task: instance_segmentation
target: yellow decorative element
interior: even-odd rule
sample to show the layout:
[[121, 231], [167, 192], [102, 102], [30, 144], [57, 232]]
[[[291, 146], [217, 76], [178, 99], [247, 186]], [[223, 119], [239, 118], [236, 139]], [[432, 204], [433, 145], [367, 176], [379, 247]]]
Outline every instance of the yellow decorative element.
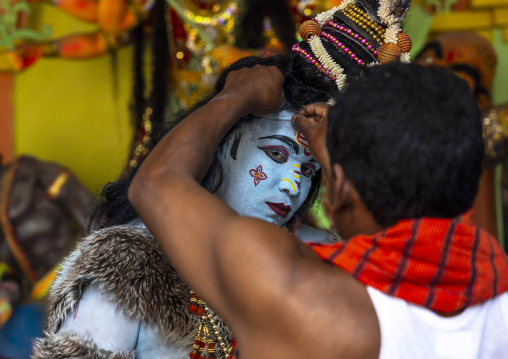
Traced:
[[316, 15], [315, 19], [316, 19], [322, 26], [325, 21], [333, 19], [333, 15], [336, 11], [340, 10], [344, 10], [345, 8], [351, 4], [354, 4], [356, 0], [343, 0], [340, 4], [340, 5], [334, 7], [329, 10]]
[[300, 168], [301, 168], [301, 166], [297, 164], [294, 164], [295, 167]]
[[378, 58], [381, 63], [385, 63], [394, 62], [398, 61], [401, 54], [401, 50], [398, 45], [391, 43], [386, 43], [382, 45], [381, 46], [378, 51]]
[[49, 42], [47, 43], [42, 45], [43, 56], [48, 57], [58, 56], [59, 54], [59, 48], [56, 42]]
[[409, 36], [408, 35], [401, 32], [397, 35], [397, 44], [400, 48], [403, 53], [408, 52], [410, 51], [412, 46], [412, 42]]
[[490, 11], [472, 11], [470, 12], [459, 12], [448, 14], [436, 14], [434, 17], [433, 23], [430, 30], [432, 32], [440, 32], [458, 30], [471, 30], [489, 27], [492, 25], [492, 17]]
[[117, 37], [114, 35], [106, 33], [101, 31], [101, 34], [106, 46], [106, 49], [109, 51], [114, 51], [118, 49], [119, 47], [119, 43]]
[[36, 300], [41, 299], [46, 296], [52, 284], [56, 277], [57, 273], [61, 268], [60, 264], [55, 267], [36, 283], [31, 293], [30, 298]]
[[295, 178], [301, 178], [301, 176], [299, 175], [294, 175]]
[[300, 145], [306, 149], [309, 149], [308, 145], [308, 141], [307, 140], [300, 131], [297, 131], [295, 135], [295, 142], [296, 142]]
[[315, 20], [308, 20], [306, 21], [300, 25], [298, 32], [302, 39], [307, 42], [311, 37], [312, 36], [320, 36], [321, 32], [321, 27], [319, 23]]
[[0, 72], [6, 72], [17, 71], [21, 69], [22, 67], [22, 63], [12, 54], [7, 53], [2, 56], [0, 56]]
[[179, 59], [183, 59], [184, 55], [183, 52], [179, 51], [176, 53], [176, 58]]
[[46, 194], [53, 200], [57, 199], [60, 192], [63, 187], [70, 177], [69, 173], [65, 171], [62, 171], [55, 179], [53, 182], [46, 191]]
[[296, 189], [292, 182], [288, 179], [284, 179], [286, 178], [280, 180], [282, 181], [286, 181], [290, 183], [293, 189], [293, 191], [297, 192], [296, 191]]
[[[369, 16], [362, 10], [355, 5], [351, 5], [344, 9], [344, 14], [354, 22], [360, 26], [364, 25], [370, 28], [379, 35], [381, 39], [385, 39], [384, 38], [385, 29], [381, 26], [369, 18]], [[372, 35], [376, 41], [380, 41], [376, 34], [372, 34]]]
[[498, 9], [494, 9], [494, 24], [497, 25], [508, 25], [508, 8], [496, 8]]
[[134, 150], [134, 157], [129, 161], [129, 165], [131, 168], [138, 165], [140, 159], [145, 156], [149, 153], [148, 144], [150, 140], [150, 136], [152, 131], [152, 125], [150, 117], [154, 111], [149, 107], [147, 107], [142, 117], [144, 130], [145, 134], [141, 140], [136, 146]]
[[210, 14], [210, 10], [199, 9], [193, 1], [183, 0], [183, 13], [189, 20], [201, 25], [214, 25], [212, 26], [222, 25], [231, 30], [234, 25], [235, 15], [238, 10], [238, 6], [236, 2], [232, 0], [224, 2], [223, 4], [215, 4]]
[[508, 6], [508, 0], [471, 0], [471, 6], [472, 8], [479, 7], [486, 7], [497, 6], [495, 7], [502, 6]]

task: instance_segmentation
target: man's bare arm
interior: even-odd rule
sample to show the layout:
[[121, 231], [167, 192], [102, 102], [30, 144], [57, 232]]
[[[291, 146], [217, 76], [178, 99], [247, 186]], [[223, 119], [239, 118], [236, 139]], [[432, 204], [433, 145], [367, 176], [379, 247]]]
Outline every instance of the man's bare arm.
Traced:
[[210, 102], [191, 114], [162, 139], [145, 161], [135, 177], [129, 190], [129, 198], [144, 222], [155, 237], [159, 240], [175, 267], [194, 288], [208, 300], [224, 296], [220, 294], [215, 263], [226, 252], [223, 233], [233, 221], [239, 218], [233, 210], [200, 186], [201, 181], [208, 169], [220, 140], [236, 121], [249, 113], [260, 115], [270, 113], [283, 103], [282, 89], [283, 77], [278, 68], [272, 67], [256, 66], [232, 72], [228, 77], [224, 90]]

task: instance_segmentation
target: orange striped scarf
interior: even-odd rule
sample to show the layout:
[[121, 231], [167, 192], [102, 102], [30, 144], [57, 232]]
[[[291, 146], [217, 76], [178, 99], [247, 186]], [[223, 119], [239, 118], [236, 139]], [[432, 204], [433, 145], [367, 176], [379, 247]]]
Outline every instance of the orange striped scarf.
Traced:
[[471, 222], [469, 214], [456, 219], [426, 218], [399, 221], [396, 225], [374, 235], [358, 235], [346, 241], [329, 245], [315, 243], [310, 246], [321, 258], [341, 268], [366, 285], [373, 287], [387, 294], [441, 313], [453, 313], [486, 300], [508, 290], [508, 256], [504, 253], [497, 240]]

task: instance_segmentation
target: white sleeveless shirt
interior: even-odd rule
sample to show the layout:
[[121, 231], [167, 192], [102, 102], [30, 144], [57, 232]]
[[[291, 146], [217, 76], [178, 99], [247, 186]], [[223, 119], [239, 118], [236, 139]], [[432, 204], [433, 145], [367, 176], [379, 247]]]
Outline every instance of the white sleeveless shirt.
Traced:
[[453, 359], [497, 359], [508, 358], [508, 291], [488, 301], [468, 308], [459, 315], [452, 317], [443, 317], [423, 307], [411, 304], [401, 299], [389, 296], [371, 287], [366, 287], [376, 311], [380, 326], [381, 334], [381, 340], [380, 359], [428, 359], [432, 358]]

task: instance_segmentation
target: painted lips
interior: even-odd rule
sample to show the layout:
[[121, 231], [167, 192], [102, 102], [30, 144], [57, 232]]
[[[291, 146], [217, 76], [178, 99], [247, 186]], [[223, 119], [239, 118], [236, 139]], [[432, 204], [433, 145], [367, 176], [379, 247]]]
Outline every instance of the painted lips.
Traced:
[[265, 202], [276, 214], [284, 218], [287, 216], [291, 209], [291, 206], [287, 205], [286, 205], [283, 203], [277, 203]]

